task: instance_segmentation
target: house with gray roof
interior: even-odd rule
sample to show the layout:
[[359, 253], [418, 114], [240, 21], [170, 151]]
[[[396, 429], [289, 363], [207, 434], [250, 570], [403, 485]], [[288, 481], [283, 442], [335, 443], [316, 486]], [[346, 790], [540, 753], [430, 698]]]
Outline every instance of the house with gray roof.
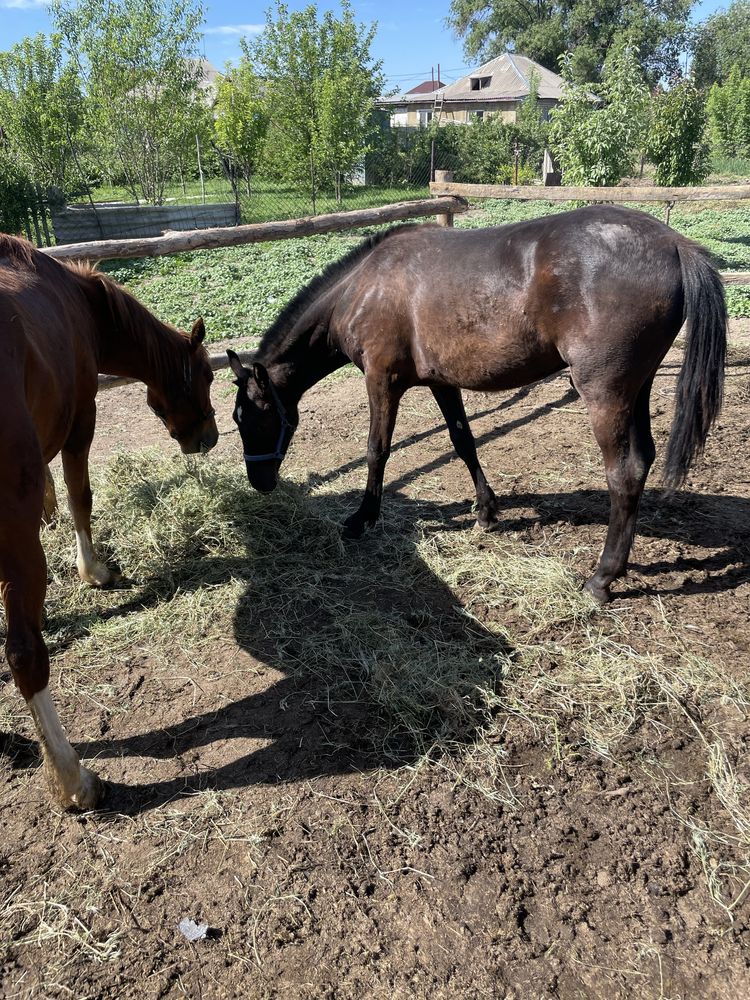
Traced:
[[515, 122], [517, 109], [530, 92], [532, 73], [537, 75], [539, 100], [544, 115], [561, 100], [564, 83], [561, 77], [528, 58], [514, 53], [504, 53], [479, 67], [452, 84], [441, 86], [434, 90], [425, 90], [421, 85], [404, 94], [379, 100], [378, 106], [391, 112], [391, 125], [413, 126], [426, 125], [434, 120], [441, 124], [465, 124], [488, 115], [500, 115], [507, 122]]

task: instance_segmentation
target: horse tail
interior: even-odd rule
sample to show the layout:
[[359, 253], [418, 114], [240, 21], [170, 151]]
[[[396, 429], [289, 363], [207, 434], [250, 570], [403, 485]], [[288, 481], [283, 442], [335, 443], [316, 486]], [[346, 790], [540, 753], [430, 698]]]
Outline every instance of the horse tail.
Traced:
[[685, 317], [687, 324], [685, 353], [677, 384], [675, 409], [667, 450], [663, 480], [668, 489], [678, 489], [684, 482], [694, 458], [703, 452], [707, 436], [721, 409], [723, 395], [727, 332], [727, 314], [723, 282], [702, 247], [687, 241], [681, 241], [676, 245], [681, 267]]

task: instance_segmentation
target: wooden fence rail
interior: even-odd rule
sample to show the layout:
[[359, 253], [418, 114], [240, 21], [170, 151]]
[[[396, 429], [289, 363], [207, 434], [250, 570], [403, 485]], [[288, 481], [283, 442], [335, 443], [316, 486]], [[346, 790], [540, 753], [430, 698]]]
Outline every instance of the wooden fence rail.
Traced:
[[[139, 380], [128, 377], [122, 376], [99, 375], [98, 380], [98, 384], [99, 390], [107, 389], [135, 382]], [[222, 353], [209, 355], [209, 362], [213, 371], [220, 370], [229, 367], [229, 363], [226, 353]], [[254, 357], [253, 352], [249, 351], [238, 351], [236, 352], [244, 364], [248, 365], [252, 364]]]
[[430, 182], [430, 190], [433, 195], [442, 197], [452, 195], [467, 198], [488, 198], [508, 200], [540, 200], [552, 202], [581, 201], [628, 203], [656, 202], [675, 203], [686, 201], [734, 201], [750, 199], [750, 184], [695, 187], [655, 187], [651, 186], [615, 187], [544, 187], [533, 185], [517, 186], [455, 183], [451, 180]]
[[442, 197], [395, 203], [376, 208], [357, 210], [292, 220], [268, 222], [248, 225], [166, 233], [158, 237], [118, 240], [104, 240], [42, 248], [44, 252], [55, 258], [70, 261], [119, 259], [166, 255], [198, 249], [210, 249], [336, 232], [361, 226], [382, 224], [432, 216], [451, 216], [468, 210], [468, 204], [462, 197]]

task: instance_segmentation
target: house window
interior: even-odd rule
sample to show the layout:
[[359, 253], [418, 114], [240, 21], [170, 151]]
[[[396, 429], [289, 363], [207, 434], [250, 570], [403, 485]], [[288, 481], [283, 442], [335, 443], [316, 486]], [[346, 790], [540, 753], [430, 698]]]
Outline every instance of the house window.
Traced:
[[424, 126], [430, 123], [433, 117], [433, 112], [426, 110], [421, 110], [418, 112], [419, 118], [419, 125]]
[[476, 92], [490, 87], [492, 76], [488, 77], [482, 77], [470, 78], [471, 90]]
[[475, 110], [468, 112], [468, 119], [470, 122], [477, 121], [481, 121], [484, 117], [484, 110]]

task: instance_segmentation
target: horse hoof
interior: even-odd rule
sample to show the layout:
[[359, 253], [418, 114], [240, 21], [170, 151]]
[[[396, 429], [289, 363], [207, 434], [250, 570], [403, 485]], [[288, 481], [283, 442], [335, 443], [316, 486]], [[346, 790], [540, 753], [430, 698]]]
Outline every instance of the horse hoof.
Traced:
[[360, 523], [351, 523], [347, 520], [342, 529], [342, 537], [351, 540], [358, 540], [363, 536], [365, 529], [365, 525]]
[[605, 605], [611, 601], [612, 597], [609, 588], [596, 583], [592, 578], [585, 583], [583, 590], [587, 593], [601, 606]]
[[96, 774], [81, 765], [80, 770], [80, 788], [72, 797], [68, 807], [72, 809], [83, 811], [94, 809], [99, 803], [104, 793], [104, 784]]
[[67, 811], [87, 811], [96, 808], [103, 796], [104, 790], [104, 784], [98, 776], [84, 767], [79, 765], [78, 770], [78, 787], [72, 790], [64, 777], [50, 768], [48, 761], [47, 776], [53, 795], [57, 800], [62, 808]]
[[488, 518], [481, 515], [477, 517], [476, 523], [476, 527], [486, 532], [492, 532], [498, 530], [500, 523], [499, 519], [494, 515]]
[[119, 574], [109, 569], [105, 564], [97, 562], [84, 567], [79, 567], [79, 575], [82, 581], [93, 587], [100, 588], [104, 588], [116, 584], [120, 578]]

